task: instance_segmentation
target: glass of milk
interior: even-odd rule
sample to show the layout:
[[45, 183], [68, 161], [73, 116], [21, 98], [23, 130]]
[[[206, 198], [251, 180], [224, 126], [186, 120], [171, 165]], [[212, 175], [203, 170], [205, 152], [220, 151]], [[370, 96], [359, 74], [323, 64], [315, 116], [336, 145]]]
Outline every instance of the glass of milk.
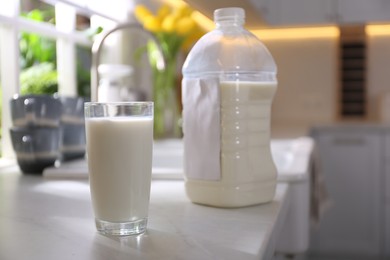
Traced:
[[153, 135], [153, 102], [115, 102], [111, 103], [87, 102], [85, 106], [87, 156], [89, 171], [90, 190], [97, 230], [103, 234], [112, 235], [133, 235], [145, 233], [147, 224], [151, 179]]

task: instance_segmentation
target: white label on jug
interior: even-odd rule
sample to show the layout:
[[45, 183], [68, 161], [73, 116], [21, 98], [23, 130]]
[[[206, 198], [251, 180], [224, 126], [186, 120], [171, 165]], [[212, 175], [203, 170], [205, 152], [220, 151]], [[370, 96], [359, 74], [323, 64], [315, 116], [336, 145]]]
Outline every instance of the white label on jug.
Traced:
[[216, 181], [221, 179], [220, 160], [220, 94], [219, 81], [217, 78], [201, 79], [187, 79], [183, 79], [182, 100], [183, 104], [184, 162], [184, 170], [187, 178], [202, 180], [212, 180]]

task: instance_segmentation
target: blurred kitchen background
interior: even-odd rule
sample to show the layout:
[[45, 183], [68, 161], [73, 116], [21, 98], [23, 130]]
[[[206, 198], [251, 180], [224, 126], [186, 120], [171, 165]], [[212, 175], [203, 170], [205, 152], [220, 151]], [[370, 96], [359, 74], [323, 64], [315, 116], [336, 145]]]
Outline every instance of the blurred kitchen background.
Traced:
[[[388, 0], [224, 0], [217, 1], [203, 0], [188, 0], [184, 2], [196, 11], [192, 15], [205, 33], [212, 29], [212, 11], [220, 7], [237, 6], [245, 8], [247, 17], [247, 27], [262, 40], [275, 58], [278, 68], [278, 90], [273, 104], [272, 121], [272, 134], [274, 138], [292, 138], [311, 135], [316, 141], [318, 155], [321, 160], [320, 170], [323, 174], [329, 198], [329, 205], [318, 223], [313, 224], [310, 248], [306, 259], [390, 259], [390, 127], [390, 4]], [[15, 93], [51, 93], [58, 92], [63, 95], [79, 95], [89, 98], [91, 94], [91, 45], [105, 32], [124, 22], [138, 23], [133, 11], [141, 3], [156, 12], [163, 3], [172, 6], [184, 4], [178, 0], [110, 0], [0, 0], [0, 46], [1, 140], [3, 163], [14, 156], [10, 142], [8, 130], [11, 123], [8, 102]], [[126, 34], [119, 34], [106, 41], [105, 49], [102, 53], [102, 63], [112, 63], [135, 56], [124, 51], [129, 49], [136, 53], [148, 40], [138, 32]], [[132, 72], [128, 83], [138, 89], [134, 92], [145, 98], [151, 98], [150, 76], [152, 72], [143, 56], [138, 59], [131, 59]], [[178, 90], [180, 87], [180, 70], [187, 51], [182, 51], [177, 57]]]

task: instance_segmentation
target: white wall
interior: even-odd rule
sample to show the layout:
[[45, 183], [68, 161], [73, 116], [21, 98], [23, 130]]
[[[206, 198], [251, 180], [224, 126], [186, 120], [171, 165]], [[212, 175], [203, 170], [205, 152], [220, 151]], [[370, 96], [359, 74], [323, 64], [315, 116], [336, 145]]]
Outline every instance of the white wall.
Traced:
[[390, 35], [369, 35], [367, 38], [367, 77], [368, 97], [369, 117], [375, 120], [384, 121], [388, 121], [390, 117], [390, 107], [382, 106], [385, 97], [390, 98]]
[[[279, 87], [274, 101], [272, 117], [273, 127], [297, 126], [304, 129], [308, 129], [315, 124], [325, 124], [340, 121], [338, 116], [339, 82], [339, 38], [335, 37], [328, 38], [304, 39], [279, 39], [263, 41], [269, 49], [274, 57], [278, 66], [278, 73]], [[366, 81], [368, 104], [368, 115], [367, 119], [371, 122], [390, 122], [390, 34], [383, 35], [367, 34], [367, 81]]]
[[284, 126], [289, 125], [293, 127], [298, 126], [301, 128], [309, 129], [313, 124], [324, 124], [334, 122], [337, 114], [338, 82], [338, 37], [329, 37], [331, 38], [299, 39], [288, 39], [266, 40], [264, 42], [274, 57], [278, 67], [278, 78], [279, 84], [277, 93], [274, 100], [272, 116], [273, 127]]

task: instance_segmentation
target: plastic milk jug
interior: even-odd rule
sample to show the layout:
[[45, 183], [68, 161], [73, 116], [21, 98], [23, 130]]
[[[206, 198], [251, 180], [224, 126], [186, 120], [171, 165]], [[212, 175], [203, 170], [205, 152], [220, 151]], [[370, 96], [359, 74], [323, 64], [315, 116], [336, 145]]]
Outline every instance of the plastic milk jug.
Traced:
[[202, 37], [194, 46], [190, 52], [183, 66], [182, 96], [183, 108], [183, 129], [185, 186], [187, 195], [192, 202], [202, 204], [219, 207], [240, 207], [269, 202], [273, 199], [275, 193], [277, 172], [271, 153], [270, 144], [270, 118], [272, 101], [277, 88], [276, 67], [274, 60], [265, 46], [251, 33], [244, 28], [245, 12], [240, 8], [222, 8], [214, 11], [214, 19], [217, 28]]

